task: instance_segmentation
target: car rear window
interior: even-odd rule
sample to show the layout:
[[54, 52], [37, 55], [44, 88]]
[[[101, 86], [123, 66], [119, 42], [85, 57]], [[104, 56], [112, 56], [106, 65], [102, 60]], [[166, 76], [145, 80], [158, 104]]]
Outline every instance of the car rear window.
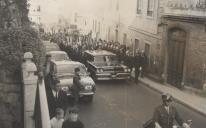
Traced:
[[116, 63], [118, 62], [118, 58], [115, 56], [95, 56], [94, 58], [94, 62], [99, 63], [113, 62]]
[[69, 74], [74, 74], [74, 69], [78, 67], [79, 69], [80, 67], [80, 74], [82, 75], [86, 75], [87, 74], [86, 67], [82, 65], [72, 64], [68, 65], [64, 64], [66, 65], [61, 65], [57, 66], [57, 73], [60, 74], [64, 73]]
[[67, 54], [61, 53], [54, 53], [56, 54], [51, 54], [53, 60], [54, 59], [56, 61], [58, 61], [67, 60], [68, 56], [67, 58]]

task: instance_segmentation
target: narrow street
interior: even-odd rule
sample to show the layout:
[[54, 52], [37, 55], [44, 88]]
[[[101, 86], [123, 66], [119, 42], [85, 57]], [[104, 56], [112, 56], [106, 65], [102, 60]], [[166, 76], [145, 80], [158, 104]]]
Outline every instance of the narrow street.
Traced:
[[[80, 118], [84, 123], [86, 128], [142, 128], [142, 124], [146, 121], [152, 117], [154, 108], [161, 103], [161, 99], [160, 94], [148, 88], [143, 85], [136, 85], [132, 83], [119, 81], [120, 82], [114, 81], [109, 81], [105, 82], [97, 82], [97, 92], [94, 98], [94, 102], [90, 104], [80, 103]], [[195, 112], [187, 108], [182, 105], [177, 103], [173, 103], [177, 108], [180, 114], [185, 120], [192, 119], [193, 123], [192, 128], [205, 128], [206, 124], [206, 118]]]

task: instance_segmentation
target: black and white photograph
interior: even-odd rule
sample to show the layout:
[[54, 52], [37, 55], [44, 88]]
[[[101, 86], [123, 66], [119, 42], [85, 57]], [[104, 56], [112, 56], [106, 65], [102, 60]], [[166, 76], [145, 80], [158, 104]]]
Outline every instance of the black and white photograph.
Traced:
[[206, 0], [0, 0], [0, 128], [206, 128]]

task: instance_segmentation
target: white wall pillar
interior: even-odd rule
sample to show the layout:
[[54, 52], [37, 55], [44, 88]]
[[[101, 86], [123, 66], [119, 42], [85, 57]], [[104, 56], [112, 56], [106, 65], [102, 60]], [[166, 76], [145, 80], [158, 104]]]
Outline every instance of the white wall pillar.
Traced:
[[30, 128], [35, 125], [34, 124], [33, 117], [35, 105], [35, 99], [36, 95], [37, 83], [38, 78], [35, 74], [35, 73], [37, 70], [36, 66], [32, 61], [33, 56], [32, 53], [28, 52], [24, 54], [24, 58], [25, 62], [22, 63], [23, 81], [23, 86], [24, 104], [24, 127], [29, 128]]

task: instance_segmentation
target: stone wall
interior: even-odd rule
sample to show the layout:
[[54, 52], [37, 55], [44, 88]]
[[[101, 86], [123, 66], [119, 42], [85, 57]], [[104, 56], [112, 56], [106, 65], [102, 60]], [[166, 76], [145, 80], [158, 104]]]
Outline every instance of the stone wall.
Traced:
[[184, 66], [185, 72], [185, 81], [183, 81], [186, 86], [190, 86], [195, 88], [202, 89], [204, 81], [204, 77], [203, 79], [204, 73], [204, 66], [206, 63], [206, 38], [205, 34], [206, 34], [205, 30], [205, 26], [204, 24], [193, 21], [193, 23], [177, 21], [173, 21], [169, 20], [167, 23], [168, 25], [168, 29], [171, 28], [176, 27], [186, 31], [187, 35], [186, 47], [185, 50], [186, 50], [185, 55], [185, 62]]
[[0, 127], [3, 128], [22, 128], [22, 115], [21, 110], [23, 106], [21, 105], [22, 103], [22, 97], [20, 91], [21, 93], [21, 85], [13, 84], [8, 84], [0, 83], [0, 116], [1, 114], [0, 121]]
[[188, 43], [188, 52], [186, 72], [186, 84], [193, 87], [198, 88], [202, 88], [204, 80], [203, 79], [204, 66], [206, 63], [206, 38], [205, 33], [206, 35], [205, 29], [205, 25], [199, 24], [183, 24], [186, 26], [191, 26], [190, 29], [190, 35]]

